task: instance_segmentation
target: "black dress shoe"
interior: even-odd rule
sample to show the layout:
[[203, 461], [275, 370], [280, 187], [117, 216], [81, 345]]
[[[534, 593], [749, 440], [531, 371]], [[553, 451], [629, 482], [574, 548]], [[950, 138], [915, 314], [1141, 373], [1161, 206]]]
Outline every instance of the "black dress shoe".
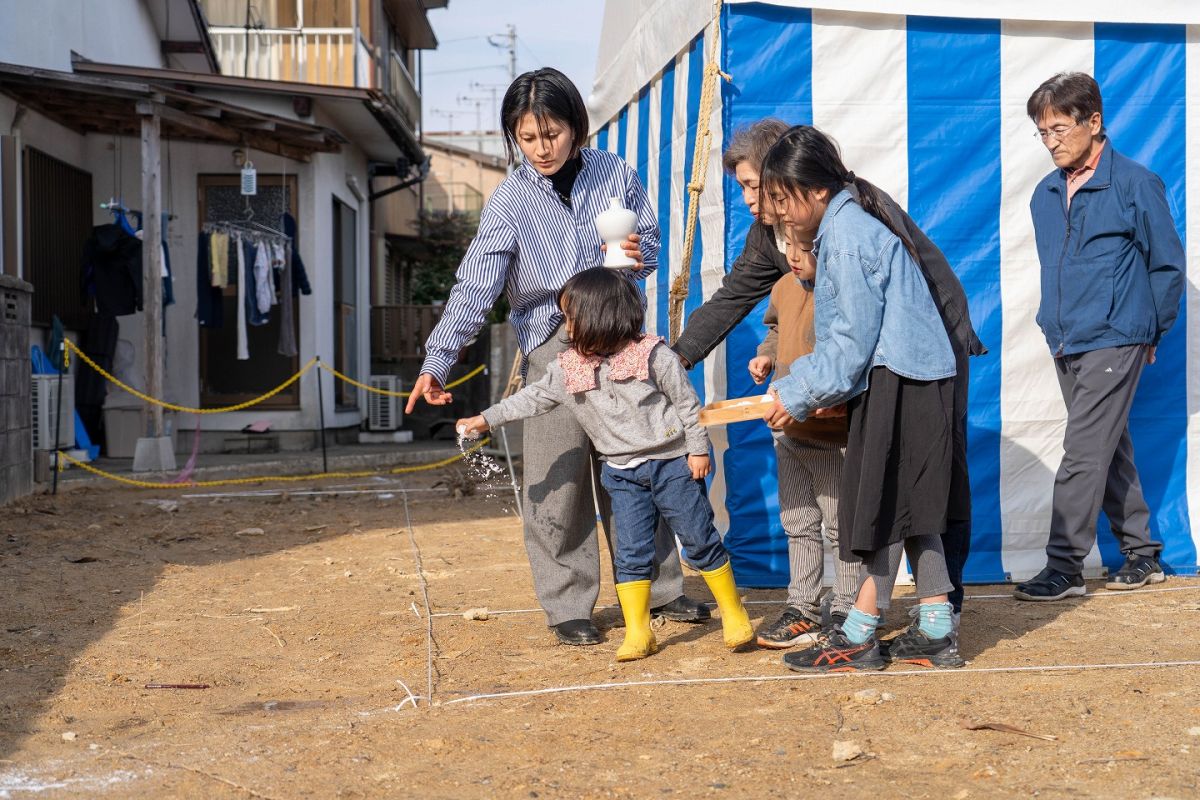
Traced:
[[578, 646], [595, 645], [602, 642], [602, 638], [599, 632], [590, 619], [576, 619], [566, 621], [552, 627], [559, 642], [569, 645]]
[[708, 607], [703, 603], [692, 599], [685, 595], [681, 595], [665, 605], [650, 609], [652, 615], [658, 615], [670, 620], [696, 623], [708, 621], [712, 617]]

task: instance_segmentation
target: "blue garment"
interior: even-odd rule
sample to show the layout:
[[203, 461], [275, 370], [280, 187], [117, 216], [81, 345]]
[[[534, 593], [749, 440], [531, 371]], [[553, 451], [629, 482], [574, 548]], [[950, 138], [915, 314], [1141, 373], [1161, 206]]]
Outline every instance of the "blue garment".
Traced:
[[790, 374], [771, 383], [788, 412], [797, 420], [803, 420], [812, 410], [839, 404], [866, 391], [870, 369], [881, 366], [903, 377], [921, 381], [939, 380], [956, 375], [954, 354], [942, 318], [932, 298], [926, 278], [900, 239], [855, 202], [845, 189], [830, 200], [813, 243], [817, 261], [814, 301], [815, 351], [792, 363]]
[[1068, 212], [1066, 172], [1058, 168], [1041, 180], [1030, 201], [1041, 271], [1041, 302], [1036, 319], [1054, 356], [1071, 355], [1098, 349], [1139, 344], [1157, 344], [1177, 318], [1183, 287], [1185, 255], [1166, 197], [1163, 181], [1147, 168], [1117, 153], [1110, 140], [1105, 145], [1093, 176], [1074, 193]]
[[304, 295], [311, 295], [312, 291], [303, 261], [299, 253], [299, 242], [297, 238], [297, 223], [290, 213], [284, 212], [283, 217], [283, 231], [291, 240], [291, 245], [293, 276], [293, 296], [298, 292]]
[[243, 300], [246, 312], [245, 317], [247, 324], [254, 326], [266, 325], [269, 320], [269, 313], [260, 312], [257, 305], [255, 292], [256, 284], [254, 273], [254, 263], [257, 250], [255, 244], [250, 240], [240, 240], [243, 256], [242, 274], [238, 276], [238, 280], [244, 282]]
[[691, 564], [697, 569], [707, 571], [719, 568], [728, 561], [728, 555], [714, 526], [712, 508], [705, 493], [703, 481], [693, 480], [686, 455], [671, 459], [652, 459], [630, 469], [616, 470], [606, 462], [601, 467], [601, 482], [612, 500], [612, 517], [615, 529], [614, 566], [616, 583], [651, 579], [655, 562], [655, 533], [661, 516], [683, 544]]
[[570, 208], [559, 199], [551, 180], [524, 162], [496, 189], [482, 212], [478, 230], [458, 270], [457, 279], [440, 320], [428, 338], [422, 372], [431, 374], [443, 384], [461, 349], [477, 334], [502, 290], [511, 305], [510, 319], [522, 352], [527, 355], [550, 338], [563, 319], [557, 303], [557, 292], [574, 273], [602, 264], [601, 241], [593, 220], [609, 206], [610, 197], [619, 198], [625, 208], [635, 211], [644, 269], [632, 277], [643, 278], [657, 267], [660, 236], [656, 218], [637, 173], [616, 154], [586, 148], [581, 151], [583, 162], [571, 193]]

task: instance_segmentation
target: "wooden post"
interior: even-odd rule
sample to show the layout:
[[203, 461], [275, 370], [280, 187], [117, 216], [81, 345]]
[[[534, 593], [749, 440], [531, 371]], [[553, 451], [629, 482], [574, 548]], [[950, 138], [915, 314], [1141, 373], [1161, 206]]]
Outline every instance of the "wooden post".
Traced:
[[[139, 104], [138, 110], [141, 115], [141, 150], [143, 233], [143, 287], [146, 393], [157, 399], [163, 398], [162, 272], [163, 268], [161, 241], [160, 118], [151, 104]], [[147, 403], [143, 413], [143, 429], [149, 438], [164, 437], [163, 410], [161, 406]]]
[[[137, 112], [141, 119], [142, 231], [145, 392], [154, 399], [162, 399], [164, 379], [162, 280], [163, 263], [161, 239], [161, 170], [160, 147], [161, 122], [158, 105], [152, 102], [138, 102]], [[134, 471], [170, 471], [176, 469], [172, 439], [165, 436], [162, 406], [147, 402], [143, 410], [143, 436], [137, 442], [133, 467]]]

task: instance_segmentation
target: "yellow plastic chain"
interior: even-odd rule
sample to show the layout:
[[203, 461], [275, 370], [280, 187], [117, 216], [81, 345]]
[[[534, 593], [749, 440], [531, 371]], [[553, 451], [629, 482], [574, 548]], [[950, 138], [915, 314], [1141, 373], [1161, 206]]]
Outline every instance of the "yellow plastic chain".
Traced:
[[184, 413], [203, 414], [214, 414], [232, 412], [251, 407], [276, 395], [294, 383], [317, 363], [316, 358], [311, 359], [295, 374], [273, 389], [258, 397], [235, 405], [207, 409], [182, 406], [154, 398], [124, 383], [107, 372], [81, 350], [71, 340], [66, 339], [67, 351], [73, 350], [82, 360], [107, 380], [132, 395], [148, 403], [160, 406], [166, 409]]
[[699, 200], [705, 188], [711, 144], [711, 133], [709, 125], [718, 76], [730, 82], [731, 76], [721, 71], [719, 65], [720, 15], [724, 0], [714, 0], [710, 36], [710, 53], [704, 69], [693, 159], [692, 176], [687, 186], [689, 198], [680, 271], [673, 280], [669, 294], [669, 341], [673, 344], [678, 338], [681, 331], [682, 314], [689, 289], [692, 256], [694, 249]]
[[252, 484], [266, 482], [291, 482], [332, 478], [342, 479], [368, 477], [381, 474], [405, 474], [438, 469], [449, 465], [479, 450], [490, 442], [489, 436], [464, 451], [445, 459], [429, 464], [396, 467], [388, 470], [340, 471], [313, 474], [278, 476], [262, 476], [176, 483], [144, 481], [110, 473], [77, 459], [62, 451], [58, 451], [59, 470], [64, 468], [63, 464], [68, 463], [100, 477], [138, 488], [157, 489], [187, 489]]
[[[410, 396], [412, 392], [395, 392], [366, 385], [343, 374], [324, 362], [320, 362], [320, 368], [330, 373], [340, 380], [369, 392], [381, 395], [406, 398]], [[480, 365], [462, 377], [448, 383], [442, 388], [450, 389], [462, 384], [486, 370], [486, 365]]]

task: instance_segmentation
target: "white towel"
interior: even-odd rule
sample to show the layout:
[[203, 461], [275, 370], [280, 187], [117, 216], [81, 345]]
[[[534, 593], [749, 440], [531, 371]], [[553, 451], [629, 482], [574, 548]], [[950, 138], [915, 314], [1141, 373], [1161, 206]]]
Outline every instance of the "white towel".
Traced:
[[275, 299], [272, 283], [270, 248], [269, 244], [261, 243], [256, 246], [254, 267], [253, 267], [255, 283], [255, 298], [258, 311], [262, 314], [268, 313]]
[[235, 241], [237, 272], [237, 360], [249, 360], [246, 311], [245, 305], [246, 299], [246, 286], [244, 256], [241, 238], [237, 237]]

